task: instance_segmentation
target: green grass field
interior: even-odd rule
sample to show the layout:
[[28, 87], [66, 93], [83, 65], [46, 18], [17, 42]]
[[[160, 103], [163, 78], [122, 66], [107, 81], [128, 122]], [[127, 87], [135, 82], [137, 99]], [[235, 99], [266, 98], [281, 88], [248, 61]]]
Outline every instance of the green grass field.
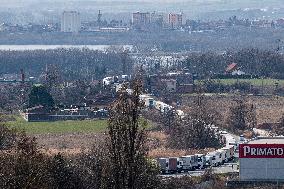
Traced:
[[[94, 120], [72, 121], [67, 121], [45, 122], [29, 122], [25, 121], [22, 117], [17, 116], [15, 121], [11, 121], [7, 122], [7, 126], [11, 128], [15, 128], [15, 129], [20, 131], [24, 131], [28, 134], [50, 134], [69, 133], [94, 133], [103, 132], [106, 130], [107, 126], [107, 120]], [[153, 127], [153, 123], [149, 121], [147, 121], [146, 129], [150, 129]]]
[[[214, 79], [212, 80], [218, 83], [218, 82], [222, 83], [220, 84], [231, 85], [237, 82], [247, 82], [252, 84], [250, 85], [257, 86], [263, 86], [261, 85], [268, 86], [275, 86], [275, 83], [278, 83], [280, 87], [281, 86], [284, 86], [284, 80], [272, 79]], [[196, 81], [196, 85], [197, 84], [201, 81]]]
[[74, 121], [67, 121], [45, 122], [28, 122], [24, 120], [24, 119], [20, 117], [16, 117], [16, 121], [13, 121], [7, 122], [7, 126], [14, 128], [18, 130], [22, 130], [26, 132], [28, 134], [46, 134], [51, 133], [49, 134], [64, 133], [93, 133], [102, 132], [106, 130], [107, 124], [107, 120], [100, 120], [92, 121], [94, 120]]

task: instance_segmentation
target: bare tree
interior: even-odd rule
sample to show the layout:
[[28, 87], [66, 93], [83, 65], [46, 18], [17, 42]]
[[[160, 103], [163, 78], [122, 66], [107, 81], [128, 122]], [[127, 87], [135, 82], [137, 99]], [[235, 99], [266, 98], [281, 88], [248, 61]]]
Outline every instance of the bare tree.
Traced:
[[256, 126], [256, 111], [254, 106], [253, 105], [253, 104], [248, 103], [245, 97], [243, 97], [235, 100], [235, 105], [233, 105], [230, 109], [229, 115], [226, 122], [227, 122], [227, 128], [233, 131], [251, 129]]
[[220, 135], [216, 133], [215, 133], [213, 129], [211, 129], [210, 125], [203, 121], [204, 120], [193, 119], [189, 117], [187, 119], [180, 121], [182, 122], [177, 122], [177, 124], [171, 133], [170, 132], [169, 143], [170, 147], [172, 147], [180, 149], [187, 149], [191, 148], [198, 149], [211, 148], [215, 148], [220, 147], [222, 143], [222, 139]]

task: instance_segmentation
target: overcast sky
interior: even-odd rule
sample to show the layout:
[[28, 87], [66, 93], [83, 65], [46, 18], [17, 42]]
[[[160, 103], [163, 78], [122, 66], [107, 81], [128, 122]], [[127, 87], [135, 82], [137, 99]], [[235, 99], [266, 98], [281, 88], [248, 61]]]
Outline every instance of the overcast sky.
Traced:
[[32, 7], [33, 5], [41, 9], [49, 9], [69, 7], [84, 8], [90, 8], [88, 7], [96, 8], [104, 10], [105, 7], [113, 7], [112, 11], [128, 11], [132, 10], [135, 11], [139, 10], [143, 11], [148, 10], [150, 11], [155, 10], [164, 10], [171, 11], [171, 9], [175, 11], [185, 9], [188, 11], [213, 11], [238, 9], [249, 8], [279, 8], [284, 7], [284, 0], [0, 0], [1, 4], [0, 9], [4, 7], [15, 7], [19, 8], [23, 7], [28, 8]]

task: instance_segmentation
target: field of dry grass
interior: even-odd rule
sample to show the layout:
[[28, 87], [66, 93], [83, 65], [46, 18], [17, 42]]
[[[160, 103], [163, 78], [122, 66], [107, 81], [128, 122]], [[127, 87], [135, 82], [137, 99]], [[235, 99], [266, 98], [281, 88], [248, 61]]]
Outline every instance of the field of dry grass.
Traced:
[[[246, 98], [248, 102], [253, 104], [254, 105], [256, 109], [257, 119], [257, 124], [268, 123], [273, 123], [278, 122], [280, 118], [284, 115], [284, 97], [270, 96], [247, 96]], [[227, 118], [228, 113], [230, 108], [234, 103], [234, 99], [236, 99], [236, 97], [232, 95], [214, 95], [212, 96], [207, 96], [205, 97], [208, 102], [208, 104], [212, 107], [218, 112], [220, 113], [221, 117], [221, 118], [224, 122]], [[185, 96], [187, 97], [183, 97], [183, 106], [182, 108], [186, 111], [190, 111], [191, 104], [193, 103], [196, 97], [192, 96]]]
[[[95, 145], [99, 142], [99, 140], [105, 136], [101, 130], [100, 132], [84, 133], [61, 133], [39, 134], [29, 134], [32, 136], [36, 136], [39, 147], [47, 153], [50, 154], [55, 154], [59, 152], [67, 154], [77, 154], [83, 151], [89, 151]], [[284, 113], [284, 97], [271, 97], [251, 96], [246, 99], [255, 105], [257, 113], [257, 120], [258, 124], [264, 123], [277, 122]], [[163, 132], [155, 131], [148, 131], [149, 156], [153, 158], [160, 157], [172, 157], [185, 155], [199, 153], [205, 153], [213, 149], [206, 149], [201, 151], [195, 150], [183, 150], [171, 149], [167, 147], [167, 139], [168, 135]], [[210, 105], [210, 106], [215, 108], [219, 112], [222, 117], [223, 122], [225, 120], [229, 110], [232, 105], [234, 101], [234, 96], [223, 95], [225, 96], [207, 96], [206, 99]], [[196, 97], [192, 96], [183, 97], [183, 109], [190, 112], [190, 106], [193, 102]]]

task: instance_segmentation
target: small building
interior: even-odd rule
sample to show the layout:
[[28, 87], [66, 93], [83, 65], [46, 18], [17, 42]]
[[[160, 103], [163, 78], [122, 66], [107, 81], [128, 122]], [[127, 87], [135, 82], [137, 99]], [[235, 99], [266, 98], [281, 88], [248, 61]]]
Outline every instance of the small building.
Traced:
[[240, 180], [243, 181], [284, 181], [284, 137], [259, 137], [253, 140], [252, 140], [245, 144], [239, 144], [240, 172]]

